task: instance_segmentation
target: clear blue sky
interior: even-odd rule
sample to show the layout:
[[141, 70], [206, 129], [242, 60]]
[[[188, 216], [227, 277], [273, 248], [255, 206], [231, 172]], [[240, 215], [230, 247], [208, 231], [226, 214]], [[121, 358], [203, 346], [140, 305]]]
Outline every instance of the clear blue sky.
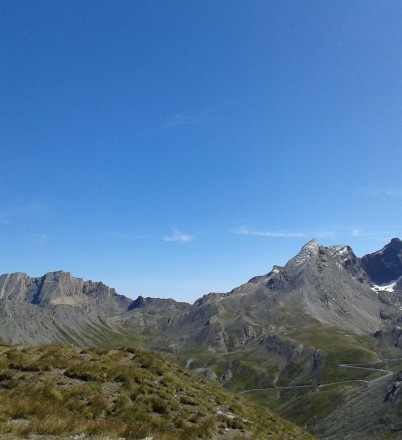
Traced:
[[402, 236], [402, 5], [400, 1], [321, 0], [289, 1], [165, 1], [72, 0], [0, 1], [0, 273], [22, 271], [36, 276], [61, 268], [85, 279], [100, 280], [133, 298], [138, 295], [168, 297], [190, 301], [210, 291], [227, 291], [253, 276], [268, 272], [273, 264], [283, 264], [314, 236], [322, 245], [350, 244], [358, 255], [380, 248], [394, 236]]

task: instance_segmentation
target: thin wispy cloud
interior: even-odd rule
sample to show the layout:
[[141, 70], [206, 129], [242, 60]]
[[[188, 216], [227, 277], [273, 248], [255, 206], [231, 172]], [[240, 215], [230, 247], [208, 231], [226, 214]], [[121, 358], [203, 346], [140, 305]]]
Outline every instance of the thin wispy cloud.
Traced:
[[361, 190], [361, 193], [367, 196], [376, 197], [402, 198], [402, 188], [388, 187], [389, 188], [379, 187], [366, 187]]
[[308, 237], [305, 233], [300, 232], [282, 231], [265, 231], [255, 230], [245, 227], [240, 227], [233, 230], [232, 229], [232, 233], [239, 235], [250, 236], [268, 237], [275, 238], [282, 238], [303, 237]]
[[388, 230], [386, 231], [365, 230], [359, 229], [355, 229], [351, 232], [352, 237], [358, 238], [369, 239], [377, 239], [388, 240], [399, 234], [395, 231]]
[[256, 230], [243, 226], [229, 231], [237, 235], [262, 237], [271, 238], [312, 238], [330, 240], [338, 240], [342, 241], [350, 238], [387, 240], [395, 236], [398, 236], [398, 232], [394, 230], [377, 230], [368, 228], [342, 225], [332, 225], [322, 227], [306, 232], [280, 231], [270, 231]]
[[399, 234], [394, 230], [376, 230], [372, 228], [340, 225], [336, 226], [332, 225], [333, 226], [323, 227], [315, 231], [312, 231], [311, 235], [319, 239], [344, 240], [349, 238], [372, 239], [380, 239], [385, 240], [389, 239]]
[[163, 241], [173, 243], [186, 243], [194, 241], [195, 235], [193, 234], [186, 234], [181, 232], [177, 230], [174, 230], [172, 234], [163, 237]]

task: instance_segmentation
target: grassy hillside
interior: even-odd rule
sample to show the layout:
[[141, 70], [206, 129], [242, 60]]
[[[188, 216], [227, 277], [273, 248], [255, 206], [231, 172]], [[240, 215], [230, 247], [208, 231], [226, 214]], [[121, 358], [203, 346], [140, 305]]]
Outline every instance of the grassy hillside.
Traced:
[[[363, 392], [365, 383], [383, 375], [377, 371], [345, 368], [341, 368], [340, 364], [361, 364], [381, 368], [380, 354], [375, 351], [374, 340], [367, 336], [349, 334], [339, 329], [307, 319], [295, 329], [282, 328], [280, 337], [272, 338], [260, 335], [249, 342], [242, 348], [225, 354], [209, 351], [204, 346], [190, 352], [179, 353], [178, 358], [183, 365], [190, 359], [190, 369], [207, 368], [221, 378], [228, 369], [234, 375], [225, 387], [233, 392], [258, 389], [247, 393], [248, 398], [259, 404], [270, 408], [276, 413], [298, 425], [310, 429], [345, 403], [356, 393]], [[333, 384], [329, 387], [301, 389], [279, 389], [287, 386]], [[275, 389], [265, 389], [270, 387], [280, 387]], [[399, 365], [395, 364], [395, 372]]]
[[339, 364], [363, 364], [373, 362], [376, 367], [379, 356], [373, 349], [373, 344], [368, 337], [346, 334], [342, 331], [331, 327], [322, 325], [310, 326], [301, 326], [296, 330], [286, 332], [288, 336], [304, 345], [317, 348], [323, 353], [322, 361], [317, 382], [311, 382], [311, 372], [305, 366], [303, 358], [299, 366], [297, 357], [293, 362], [289, 362], [276, 383], [277, 386], [285, 386], [314, 383], [321, 384], [334, 384], [334, 385], [319, 389], [279, 390], [268, 390], [264, 392], [249, 393], [248, 397], [258, 403], [269, 407], [282, 416], [301, 426], [310, 428], [330, 414], [337, 408], [343, 405], [355, 393], [360, 393], [364, 387], [363, 379], [369, 381], [382, 376], [374, 371], [354, 369], [340, 368]]
[[150, 437], [154, 440], [193, 439], [309, 439], [313, 437], [268, 411], [244, 399], [226, 392], [215, 381], [193, 374], [160, 355], [134, 348], [96, 348], [84, 349], [61, 346], [22, 347], [3, 344], [0, 348], [0, 433], [3, 438], [38, 436], [45, 438], [61, 438], [73, 435], [83, 438], [116, 438], [139, 439]]

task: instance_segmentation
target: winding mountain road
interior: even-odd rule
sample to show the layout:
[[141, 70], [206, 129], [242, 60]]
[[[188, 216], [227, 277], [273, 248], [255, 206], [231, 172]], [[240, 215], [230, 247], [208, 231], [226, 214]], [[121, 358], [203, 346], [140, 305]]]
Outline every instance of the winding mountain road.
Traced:
[[[363, 367], [358, 365], [352, 364], [339, 364], [338, 367], [341, 368], [346, 368], [357, 369], [375, 371], [385, 373], [384, 375], [369, 381], [370, 384], [394, 374], [392, 371], [380, 368], [370, 367]], [[377, 361], [377, 364], [378, 363], [384, 361]], [[375, 363], [376, 363], [376, 362], [372, 362]]]
[[[240, 394], [244, 394], [252, 392], [272, 390], [292, 390], [312, 388], [315, 389], [341, 384], [352, 383], [360, 383], [366, 386], [366, 387], [370, 384], [394, 374], [392, 371], [380, 368], [370, 367], [362, 367], [361, 364], [339, 364], [338, 367], [341, 368], [345, 368], [365, 370], [374, 371], [385, 373], [384, 375], [370, 381], [365, 380], [353, 379], [341, 381], [332, 382], [323, 384], [309, 385], [282, 386], [268, 387], [264, 388], [260, 388], [245, 390], [238, 393]], [[384, 360], [373, 362], [374, 363], [384, 362]]]

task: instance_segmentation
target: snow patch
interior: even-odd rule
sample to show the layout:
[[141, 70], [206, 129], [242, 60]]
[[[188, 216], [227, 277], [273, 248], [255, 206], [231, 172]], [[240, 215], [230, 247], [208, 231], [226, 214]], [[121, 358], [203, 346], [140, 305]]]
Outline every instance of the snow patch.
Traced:
[[388, 284], [379, 285], [373, 284], [371, 287], [372, 290], [376, 292], [383, 291], [390, 292], [394, 292], [396, 281], [393, 282]]
[[343, 255], [348, 254], [348, 250], [347, 246], [331, 246], [330, 249], [335, 253], [338, 255]]

